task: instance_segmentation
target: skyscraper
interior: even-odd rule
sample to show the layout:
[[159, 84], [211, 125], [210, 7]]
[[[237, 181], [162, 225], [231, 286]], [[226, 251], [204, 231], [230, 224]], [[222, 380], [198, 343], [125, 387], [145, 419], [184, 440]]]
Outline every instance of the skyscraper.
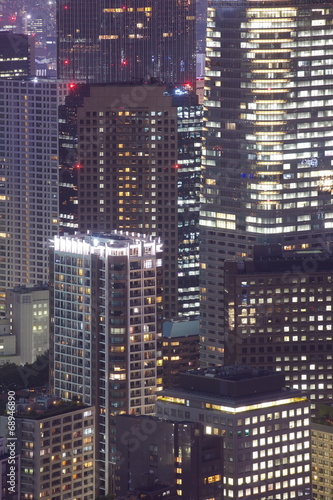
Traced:
[[331, 124], [329, 117], [333, 99], [333, 38], [331, 28], [333, 10], [331, 2], [265, 1], [256, 6], [248, 0], [231, 3], [218, 0], [209, 0], [207, 32], [206, 91], [204, 126], [203, 172], [201, 226], [202, 362], [205, 366], [222, 362], [224, 345], [223, 261], [227, 258], [238, 259], [250, 255], [253, 243], [280, 242], [285, 249], [308, 248], [312, 246], [325, 246], [325, 242], [333, 239], [333, 223], [332, 196], [333, 188]]
[[158, 340], [161, 336], [161, 319], [160, 312], [162, 293], [160, 282], [162, 261], [161, 244], [150, 237], [143, 237], [133, 233], [129, 235], [115, 233], [108, 236], [79, 235], [55, 237], [50, 259], [52, 287], [51, 309], [52, 313], [52, 328], [50, 342], [50, 358], [51, 386], [55, 395], [68, 400], [75, 398], [86, 404], [96, 406], [98, 416], [97, 443], [97, 460], [99, 460], [100, 486], [103, 492], [110, 492], [113, 471], [110, 464], [115, 454], [114, 416], [120, 413], [153, 414], [155, 410], [156, 389], [163, 382], [158, 378], [161, 364]]
[[93, 83], [144, 81], [154, 78], [167, 83], [195, 83], [195, 0], [165, 0], [161, 2], [154, 0], [129, 0], [125, 3], [121, 0], [86, 1], [78, 0], [59, 0], [57, 7], [58, 51], [58, 77]]
[[1, 253], [0, 272], [0, 314], [4, 314], [5, 290], [16, 286], [43, 283], [47, 283], [49, 278], [48, 267], [48, 239], [57, 234], [58, 228], [58, 138], [57, 125], [60, 94], [64, 97], [69, 85], [55, 81], [38, 79], [12, 80], [0, 80], [0, 111], [1, 117], [0, 166], [1, 173], [0, 186], [0, 249]]
[[84, 232], [89, 230], [108, 233], [113, 228], [125, 231], [134, 231], [160, 237], [164, 244], [164, 316], [169, 317], [177, 317], [178, 305], [177, 294], [178, 260], [177, 183], [177, 109], [173, 106], [171, 97], [163, 95], [167, 89], [163, 86], [91, 86], [89, 97], [85, 97], [83, 106], [78, 109], [78, 157], [80, 167], [78, 173], [79, 230]]
[[109, 231], [113, 228], [123, 230], [143, 232], [161, 237], [164, 244], [165, 274], [165, 289], [164, 312], [166, 317], [174, 318], [178, 315], [194, 318], [199, 312], [199, 253], [198, 230], [199, 211], [201, 106], [197, 103], [197, 97], [189, 85], [84, 85], [70, 84], [72, 88], [65, 105], [60, 108], [60, 176], [61, 228], [67, 232], [74, 232], [75, 226], [84, 231]]

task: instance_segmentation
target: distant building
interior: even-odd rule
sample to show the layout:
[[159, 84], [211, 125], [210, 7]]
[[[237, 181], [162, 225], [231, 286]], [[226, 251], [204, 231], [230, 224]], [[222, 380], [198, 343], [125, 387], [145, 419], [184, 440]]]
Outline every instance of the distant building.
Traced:
[[114, 232], [108, 235], [79, 234], [54, 238], [50, 261], [52, 287], [51, 298], [51, 321], [50, 356], [51, 386], [55, 395], [68, 400], [75, 398], [86, 404], [97, 406], [97, 457], [103, 492], [111, 492], [113, 472], [111, 464], [115, 455], [114, 417], [120, 413], [151, 414], [155, 412], [156, 391], [162, 386], [160, 343], [161, 339], [162, 271], [162, 245], [159, 240], [133, 233]]
[[49, 277], [48, 252], [48, 240], [58, 232], [58, 105], [67, 93], [68, 85], [56, 80], [29, 78], [31, 79], [0, 79], [0, 94], [3, 98], [0, 102], [1, 121], [3, 128], [0, 146], [0, 169], [1, 173], [0, 192], [0, 251], [1, 255], [0, 280], [0, 317], [5, 315], [5, 290], [24, 285], [32, 285], [48, 283]]
[[29, 77], [35, 75], [35, 42], [34, 38], [25, 34], [20, 34], [7, 31], [0, 31], [0, 78], [9, 79], [19, 77]]
[[11, 327], [11, 336], [16, 339], [16, 353], [20, 358], [20, 364], [32, 363], [36, 360], [38, 355], [42, 355], [49, 347], [49, 290], [48, 286], [44, 286], [26, 287], [22, 286], [8, 291], [6, 295], [6, 309]]
[[282, 371], [285, 375], [286, 385], [307, 392], [313, 405], [333, 398], [333, 343], [332, 316], [333, 256], [319, 250], [309, 251], [282, 252], [282, 247], [278, 245], [255, 246], [253, 259], [225, 262], [225, 315], [226, 319], [225, 336], [225, 358], [227, 364], [245, 365], [255, 368]]
[[163, 323], [162, 355], [163, 357], [163, 387], [168, 388], [172, 387], [174, 388], [179, 387], [179, 381], [180, 373], [199, 368], [199, 320], [193, 320], [189, 321], [183, 320], [177, 321], [167, 321]]
[[333, 485], [332, 481], [333, 473], [333, 457], [332, 453], [333, 445], [333, 407], [331, 406], [320, 405], [316, 418], [313, 419], [311, 426], [312, 454], [313, 493], [314, 498], [317, 500], [331, 500], [333, 497]]
[[[131, 490], [142, 490], [142, 479], [156, 479], [156, 483], [167, 485], [172, 489], [176, 489], [177, 498], [181, 497], [185, 499], [206, 500], [211, 497], [217, 500], [222, 500], [223, 468], [223, 437], [205, 435], [204, 426], [200, 423], [186, 422], [167, 421], [151, 417], [138, 417], [126, 415], [116, 416], [117, 453], [116, 480], [116, 489], [117, 495], [124, 495]], [[151, 496], [151, 498], [160, 498], [160, 496]]]
[[224, 468], [223, 472], [224, 499], [265, 500], [269, 498], [282, 500], [295, 498], [305, 500], [312, 499], [311, 489], [310, 404], [300, 390], [287, 390], [284, 385], [284, 375], [277, 373], [234, 366], [227, 366], [189, 372], [181, 376], [181, 387], [177, 389], [165, 389], [158, 397], [156, 414], [160, 417], [180, 421], [184, 419], [202, 423], [206, 434], [224, 436]]

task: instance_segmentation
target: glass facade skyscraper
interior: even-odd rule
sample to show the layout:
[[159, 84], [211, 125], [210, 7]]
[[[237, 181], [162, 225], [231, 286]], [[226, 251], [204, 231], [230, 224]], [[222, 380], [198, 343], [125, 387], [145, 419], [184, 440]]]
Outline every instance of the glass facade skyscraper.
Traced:
[[104, 0], [100, 1], [72, 0], [59, 0], [57, 10], [58, 40], [58, 76], [91, 83], [98, 83], [144, 81], [154, 78], [166, 83], [176, 83], [195, 82], [195, 0], [166, 0], [162, 2], [155, 0]]
[[202, 360], [203, 366], [223, 362], [224, 305], [223, 262], [226, 258], [240, 259], [250, 255], [254, 243], [281, 243], [285, 250], [323, 246], [333, 238], [333, 218], [332, 201], [333, 179], [332, 165], [333, 159], [331, 109], [333, 102], [333, 8], [331, 3], [324, 1], [289, 1], [281, 0], [257, 2], [247, 1], [230, 2], [211, 0], [208, 8], [207, 31], [206, 72], [204, 114], [202, 199], [200, 223], [201, 230]]

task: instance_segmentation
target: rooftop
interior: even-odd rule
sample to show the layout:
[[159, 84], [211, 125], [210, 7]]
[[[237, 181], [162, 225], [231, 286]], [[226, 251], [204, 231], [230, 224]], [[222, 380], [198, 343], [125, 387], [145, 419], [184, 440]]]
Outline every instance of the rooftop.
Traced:
[[292, 251], [283, 251], [281, 245], [255, 245], [253, 251], [253, 259], [247, 259], [236, 261], [227, 261], [225, 267], [227, 273], [244, 275], [248, 274], [269, 273], [281, 273], [287, 271], [298, 275], [300, 270], [309, 273], [331, 270], [333, 269], [333, 252], [323, 249], [315, 249]]
[[285, 379], [283, 373], [245, 367], [243, 366], [233, 365], [229, 366], [200, 369], [187, 372], [180, 375], [180, 387], [179, 392], [184, 391], [189, 391], [206, 396], [209, 395], [237, 400], [245, 398], [257, 398], [261, 395], [266, 398], [270, 398], [278, 393], [283, 394], [288, 390], [285, 387]]

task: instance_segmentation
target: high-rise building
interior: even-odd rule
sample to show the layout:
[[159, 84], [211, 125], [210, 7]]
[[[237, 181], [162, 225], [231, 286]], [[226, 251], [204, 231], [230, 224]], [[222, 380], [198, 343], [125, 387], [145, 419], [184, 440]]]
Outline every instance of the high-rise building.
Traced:
[[199, 254], [199, 197], [201, 173], [201, 139], [202, 117], [202, 107], [198, 102], [198, 98], [188, 86], [182, 87], [174, 86], [168, 89], [172, 99], [173, 105], [177, 107], [178, 146], [177, 173], [178, 196], [178, 290], [179, 316], [183, 317], [194, 318], [199, 315], [199, 273], [200, 269]]
[[164, 317], [176, 317], [178, 310], [178, 231], [177, 208], [177, 108], [172, 105], [172, 98], [164, 95], [166, 88], [162, 86], [125, 86], [91, 86], [89, 97], [85, 98], [83, 106], [78, 109], [78, 153], [79, 169], [78, 174], [79, 230], [83, 232], [87, 231], [108, 232], [113, 228], [125, 231], [134, 231], [160, 237], [164, 245]]
[[101, 489], [105, 492], [112, 490], [113, 471], [110, 465], [115, 453], [114, 416], [120, 413], [153, 414], [155, 410], [156, 389], [162, 384], [160, 377], [161, 358], [159, 340], [161, 336], [161, 313], [162, 291], [160, 282], [162, 265], [162, 246], [157, 240], [135, 234], [127, 235], [118, 232], [110, 235], [82, 235], [55, 237], [50, 260], [53, 288], [51, 301], [52, 315], [52, 325], [50, 347], [51, 386], [55, 395], [68, 400], [74, 397], [86, 404], [96, 406], [98, 417], [97, 443]]
[[203, 162], [201, 229], [202, 357], [202, 361], [206, 366], [221, 363], [223, 359], [224, 310], [223, 261], [227, 258], [239, 259], [249, 255], [253, 244], [280, 242], [285, 249], [305, 248], [324, 245], [326, 240], [333, 240], [332, 192], [333, 188], [332, 164], [333, 156], [329, 116], [333, 100], [333, 38], [331, 28], [333, 8], [329, 1], [264, 1], [255, 6], [251, 0], [231, 2], [217, 0], [209, 0], [207, 23], [206, 98], [204, 105]]
[[302, 391], [285, 388], [283, 374], [234, 366], [226, 366], [194, 371], [181, 375], [181, 387], [177, 389], [165, 389], [159, 394], [156, 406], [157, 417], [179, 421], [184, 419], [203, 423], [206, 435], [223, 435], [224, 443], [224, 467], [218, 474], [223, 475], [223, 499], [265, 500], [269, 499], [284, 500], [299, 499], [308, 500], [312, 499], [311, 488], [310, 405]]
[[151, 474], [158, 478], [158, 482], [175, 488], [179, 498], [201, 500], [213, 499], [222, 500], [223, 480], [223, 440], [222, 436], [210, 436], [205, 433], [203, 424], [186, 421], [163, 420], [155, 417], [121, 415], [116, 417], [117, 455], [117, 469], [116, 492], [119, 497], [124, 497], [129, 491], [140, 487], [141, 478]]
[[147, 81], [153, 78], [166, 83], [195, 83], [195, 0], [165, 0], [161, 2], [154, 0], [129, 0], [125, 3], [121, 0], [111, 0], [82, 2], [81, 0], [58, 0], [57, 7], [58, 62], [58, 77], [91, 83]]
[[33, 76], [35, 75], [35, 55], [34, 38], [24, 34], [20, 34], [4, 31], [0, 31], [0, 78], [11, 78]]
[[58, 115], [57, 106], [66, 93], [68, 85], [54, 80], [33, 79], [21, 80], [0, 80], [0, 111], [1, 115], [0, 166], [1, 175], [0, 186], [0, 314], [4, 314], [5, 302], [5, 290], [18, 286], [49, 282], [48, 259], [48, 239], [58, 233]]
[[201, 108], [190, 86], [132, 86], [128, 85], [92, 86], [71, 84], [72, 88], [65, 105], [60, 107], [60, 222], [62, 231], [73, 232], [78, 227], [82, 230], [110, 231], [110, 228], [138, 231], [160, 236], [164, 245], [165, 272], [164, 299], [164, 315], [173, 318], [178, 316], [195, 317], [199, 312], [199, 255], [198, 232], [199, 209]]
[[333, 399], [332, 305], [332, 277], [333, 257], [318, 251], [299, 251], [282, 253], [280, 245], [254, 246], [254, 258], [240, 261], [225, 261], [225, 299], [226, 311], [225, 360], [226, 364], [246, 365], [253, 368], [281, 371], [285, 374], [286, 385], [306, 391], [314, 409], [316, 403]]

